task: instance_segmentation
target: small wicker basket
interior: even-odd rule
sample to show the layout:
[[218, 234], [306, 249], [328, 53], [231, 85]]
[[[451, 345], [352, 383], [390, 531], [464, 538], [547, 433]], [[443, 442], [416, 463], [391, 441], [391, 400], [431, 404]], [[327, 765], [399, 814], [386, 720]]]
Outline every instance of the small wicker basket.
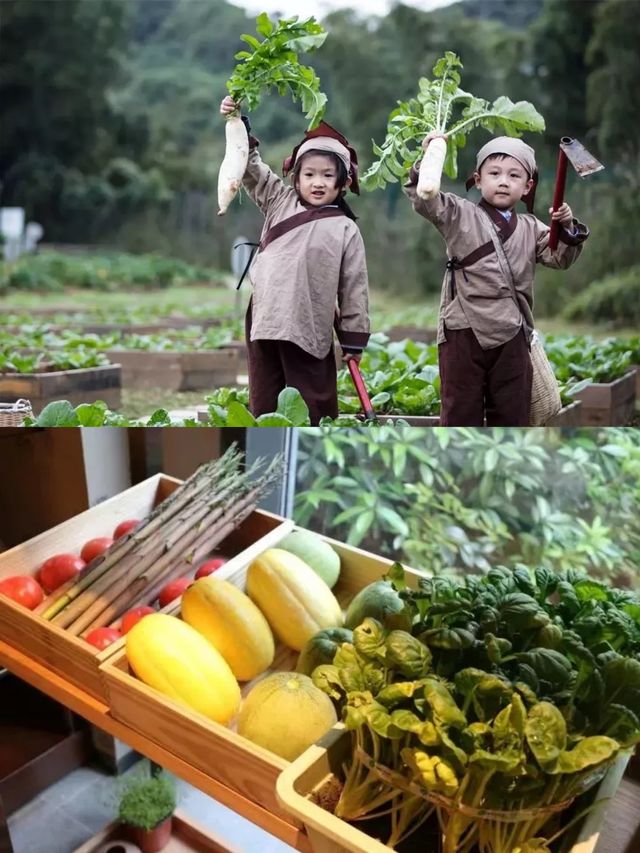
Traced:
[[30, 401], [24, 399], [20, 399], [13, 403], [4, 403], [0, 402], [0, 428], [5, 427], [9, 427], [22, 426], [25, 418], [34, 416]]

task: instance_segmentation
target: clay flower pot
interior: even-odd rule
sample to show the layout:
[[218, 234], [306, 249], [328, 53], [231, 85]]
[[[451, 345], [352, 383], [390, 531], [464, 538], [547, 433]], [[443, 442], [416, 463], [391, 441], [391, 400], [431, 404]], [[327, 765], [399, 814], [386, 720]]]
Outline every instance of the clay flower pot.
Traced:
[[156, 853], [164, 848], [168, 843], [171, 837], [172, 823], [172, 816], [170, 816], [163, 821], [151, 830], [146, 830], [138, 827], [128, 826], [128, 833], [129, 837], [140, 849], [141, 853]]

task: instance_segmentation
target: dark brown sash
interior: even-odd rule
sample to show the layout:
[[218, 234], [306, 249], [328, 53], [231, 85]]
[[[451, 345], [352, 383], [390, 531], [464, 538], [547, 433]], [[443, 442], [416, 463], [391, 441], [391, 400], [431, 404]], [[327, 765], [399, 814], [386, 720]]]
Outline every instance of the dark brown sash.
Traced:
[[333, 206], [329, 207], [311, 208], [296, 214], [277, 223], [270, 228], [261, 240], [259, 245], [258, 252], [262, 251], [272, 242], [292, 230], [302, 225], [315, 220], [320, 219], [346, 215], [342, 209]]
[[239, 289], [247, 273], [256, 252], [261, 252], [272, 242], [292, 230], [302, 225], [315, 220], [347, 215], [342, 209], [336, 206], [325, 206], [327, 207], [311, 208], [284, 219], [272, 226], [266, 233], [259, 244], [246, 243], [254, 247], [236, 288]]

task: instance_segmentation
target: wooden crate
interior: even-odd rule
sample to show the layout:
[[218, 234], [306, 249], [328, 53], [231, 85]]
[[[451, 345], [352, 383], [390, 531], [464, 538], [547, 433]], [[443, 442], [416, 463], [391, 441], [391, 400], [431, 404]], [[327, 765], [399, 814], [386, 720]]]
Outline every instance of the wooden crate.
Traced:
[[564, 407], [556, 415], [549, 419], [545, 426], [562, 427], [576, 427], [581, 426], [582, 421], [581, 416], [582, 400], [577, 400]]
[[[163, 849], [165, 853], [243, 853], [239, 848], [230, 845], [217, 834], [200, 825], [180, 810], [176, 810], [173, 815], [171, 838], [167, 846]], [[111, 841], [115, 851], [117, 842], [123, 840], [120, 822], [114, 821], [90, 839], [80, 847], [76, 848], [72, 853], [107, 853]]]
[[122, 385], [127, 389], [161, 388], [172, 391], [213, 390], [220, 386], [236, 384], [239, 367], [239, 356], [235, 349], [223, 347], [217, 350], [186, 352], [172, 352], [168, 351], [156, 352], [114, 349], [105, 353], [111, 360], [120, 364], [122, 368]]
[[[232, 725], [228, 728], [214, 722], [146, 685], [132, 674], [123, 649], [101, 666], [108, 686], [109, 702], [114, 718], [148, 737], [186, 761], [252, 801], [277, 814], [284, 814], [276, 798], [275, 785], [280, 772], [288, 766], [289, 762], [240, 736]], [[379, 579], [392, 566], [392, 561], [322, 536], [336, 550], [341, 559], [341, 575], [334, 592], [343, 606], [347, 605], [359, 590]], [[245, 551], [216, 574], [245, 590], [249, 556]], [[298, 654], [277, 642], [275, 659], [270, 671], [289, 671], [295, 669]], [[415, 586], [420, 574], [407, 568], [408, 581]], [[245, 697], [258, 679], [240, 685]], [[265, 519], [279, 520], [277, 516], [261, 512]], [[179, 612], [179, 605], [171, 610], [176, 616]], [[261, 552], [256, 546], [256, 555]]]
[[50, 401], [67, 400], [74, 405], [102, 400], [111, 408], [118, 408], [121, 403], [121, 368], [117, 363], [103, 366], [63, 371], [56, 371], [28, 374], [0, 374], [0, 402], [12, 402], [21, 398], [29, 400], [35, 413], [39, 413]]
[[428, 327], [412, 325], [399, 325], [389, 328], [385, 333], [391, 342], [396, 342], [408, 339], [420, 343], [435, 343], [437, 339], [437, 327]]
[[[0, 578], [20, 574], [34, 575], [43, 561], [54, 554], [65, 552], [78, 552], [85, 541], [98, 536], [110, 535], [119, 522], [131, 518], [142, 518], [180, 485], [180, 481], [162, 474], [157, 474], [114, 497], [68, 520], [22, 544], [0, 554]], [[100, 651], [7, 598], [0, 595], [0, 639], [28, 655], [90, 694], [103, 700], [107, 698], [107, 691], [99, 667], [122, 646], [122, 641]], [[281, 519], [269, 518], [254, 512], [215, 550], [230, 558], [277, 528], [282, 528], [282, 535], [286, 535], [292, 524], [284, 525]]]
[[632, 419], [635, 410], [636, 388], [636, 375], [634, 371], [630, 371], [624, 376], [610, 383], [593, 383], [575, 395], [577, 399], [582, 400], [581, 415], [581, 426], [624, 426]]
[[[283, 772], [277, 782], [277, 797], [283, 808], [302, 823], [309, 838], [313, 853], [388, 853], [392, 848], [373, 838], [355, 826], [333, 815], [308, 799], [309, 794], [332, 776], [339, 773], [351, 750], [351, 737], [340, 722], [326, 736], [304, 753]], [[585, 818], [577, 840], [569, 853], [595, 853], [604, 810], [620, 785], [628, 759], [628, 754], [622, 754], [613, 765], [599, 786], [596, 797], [599, 803]]]
[[635, 385], [636, 391], [636, 400], [640, 399], [640, 365], [636, 364], [630, 365], [630, 369], [635, 372], [636, 381]]

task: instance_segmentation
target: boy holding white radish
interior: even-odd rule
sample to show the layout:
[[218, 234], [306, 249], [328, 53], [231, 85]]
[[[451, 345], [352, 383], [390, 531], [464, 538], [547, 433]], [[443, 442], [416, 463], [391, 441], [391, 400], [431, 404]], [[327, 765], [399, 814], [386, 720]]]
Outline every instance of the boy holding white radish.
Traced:
[[[364, 244], [354, 216], [344, 198], [347, 188], [358, 193], [357, 156], [345, 138], [324, 122], [307, 134], [284, 164], [284, 175], [291, 174], [291, 184], [287, 184], [261, 160], [258, 140], [249, 134], [249, 157], [241, 184], [266, 217], [258, 250], [248, 273], [253, 289], [246, 317], [246, 337], [248, 354], [250, 406], [253, 416], [276, 411], [278, 394], [287, 386], [297, 387], [309, 408], [311, 424], [318, 424], [320, 418], [338, 416], [336, 363], [333, 348], [334, 324], [345, 359], [358, 359], [369, 338], [368, 281]], [[219, 110], [225, 117], [239, 111], [235, 101], [228, 95], [222, 102]]]
[[[529, 426], [532, 371], [530, 351], [533, 330], [533, 282], [536, 263], [564, 270], [578, 258], [589, 229], [574, 218], [569, 204], [563, 204], [551, 217], [562, 225], [557, 250], [549, 251], [549, 227], [532, 215], [538, 173], [533, 149], [519, 138], [504, 136], [492, 139], [478, 151], [475, 171], [467, 182], [467, 189], [475, 185], [483, 195], [479, 205], [451, 193], [438, 191], [447, 136], [429, 132], [422, 144], [426, 153], [422, 164], [413, 165], [405, 190], [416, 212], [432, 222], [446, 241], [448, 261], [442, 287], [438, 327], [439, 360], [442, 398], [440, 423], [445, 426], [475, 426], [490, 425]], [[435, 153], [440, 160], [435, 178], [431, 180], [428, 159]], [[516, 214], [515, 205], [524, 200], [528, 214]]]

